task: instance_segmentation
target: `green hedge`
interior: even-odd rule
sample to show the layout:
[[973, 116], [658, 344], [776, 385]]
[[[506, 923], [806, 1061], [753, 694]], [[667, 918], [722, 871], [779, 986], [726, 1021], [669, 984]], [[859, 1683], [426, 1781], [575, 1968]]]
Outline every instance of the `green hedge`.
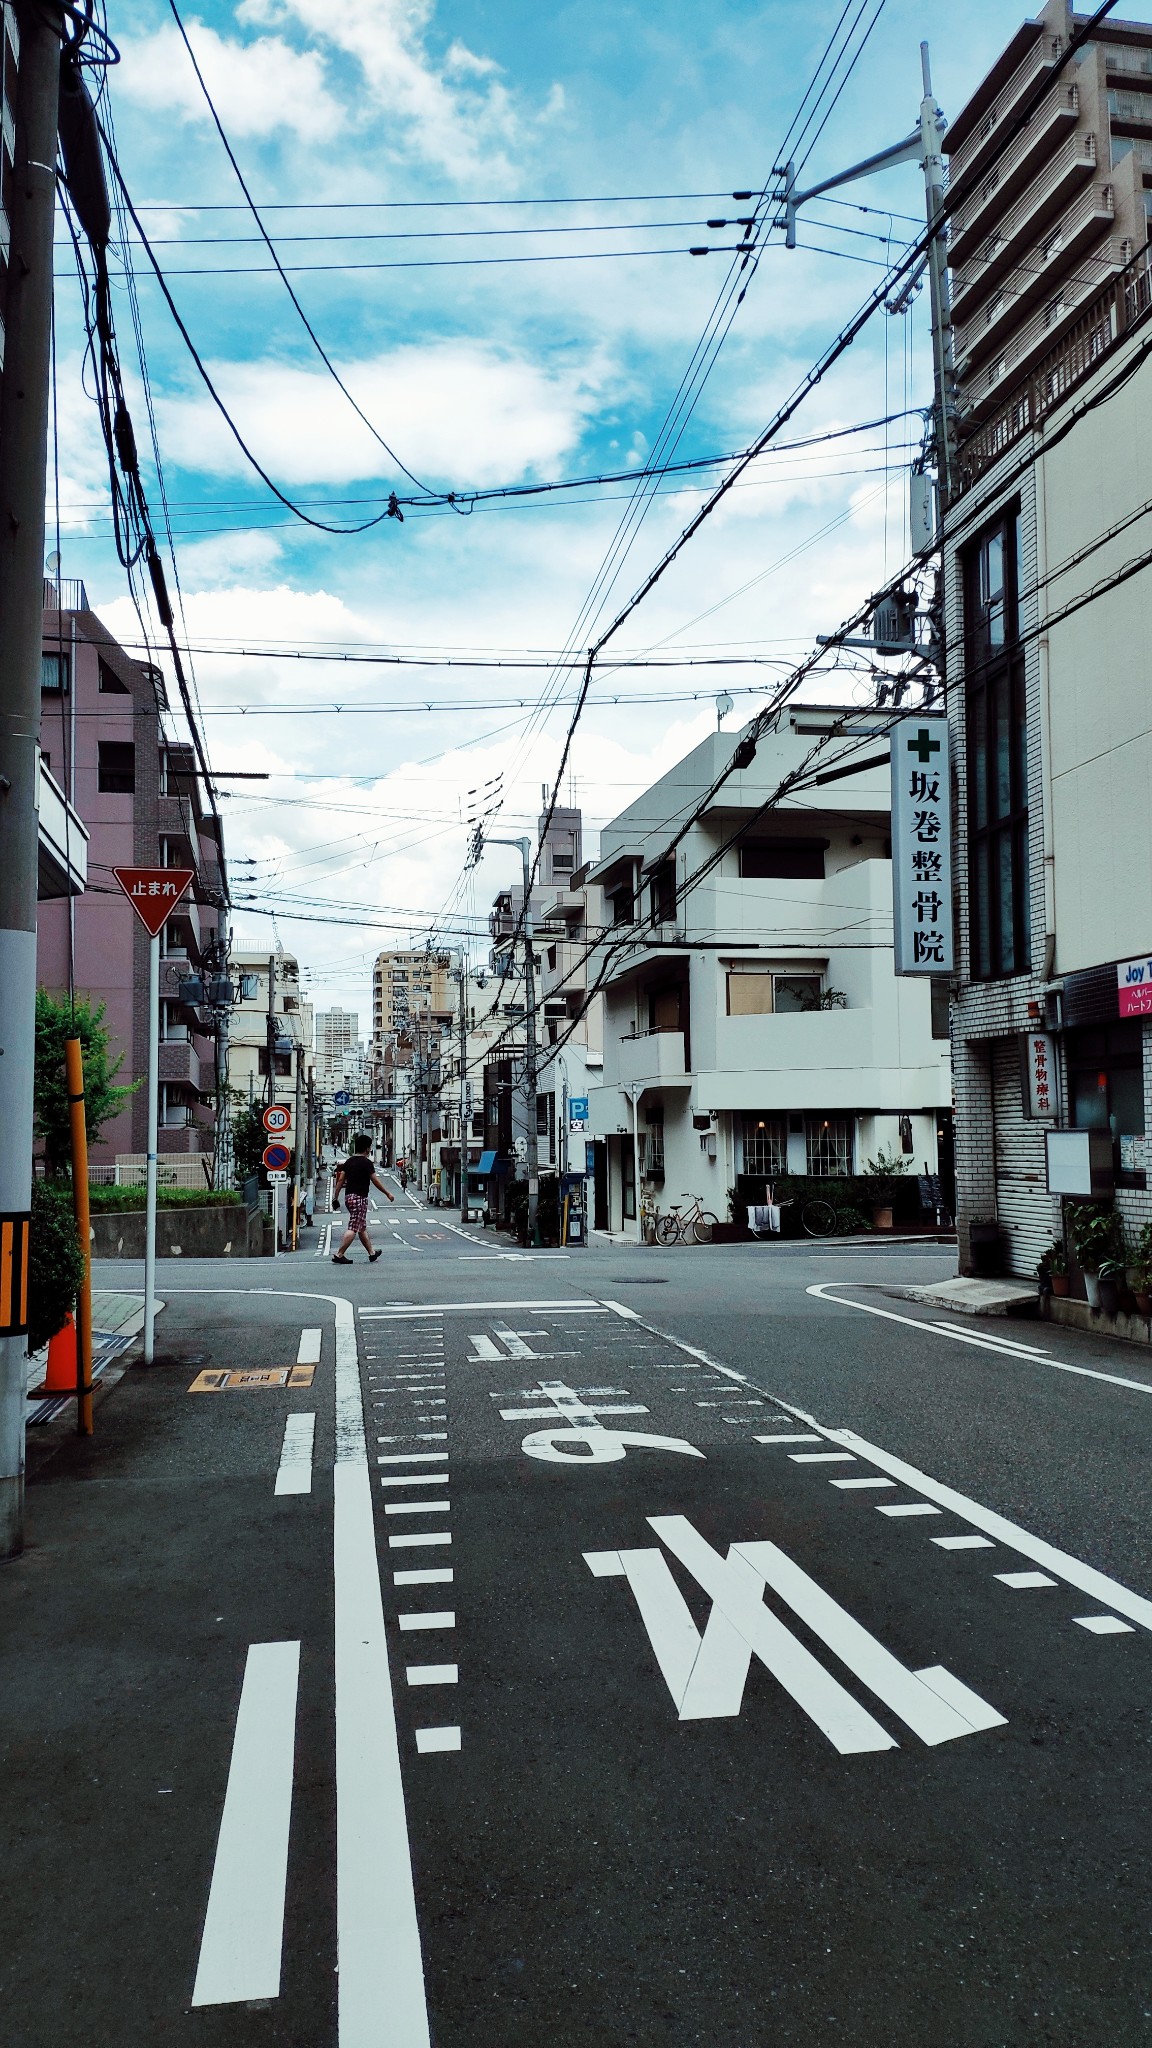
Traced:
[[73, 1311], [84, 1274], [84, 1262], [74, 1216], [70, 1183], [36, 1180], [32, 1187], [29, 1288], [29, 1350], [36, 1351], [63, 1327], [68, 1314]]
[[[158, 1208], [197, 1208], [240, 1204], [243, 1198], [237, 1191], [221, 1190], [169, 1188], [161, 1187], [156, 1191]], [[123, 1212], [143, 1209], [146, 1204], [146, 1188], [142, 1185], [135, 1184], [127, 1186], [90, 1186], [89, 1199], [91, 1212]]]
[[[895, 1221], [910, 1223], [919, 1220], [921, 1213], [917, 1175], [911, 1174], [890, 1176], [856, 1175], [840, 1177], [777, 1175], [771, 1182], [777, 1202], [795, 1204], [783, 1211], [783, 1235], [803, 1235], [799, 1217], [801, 1205], [814, 1198], [827, 1202], [837, 1211], [841, 1235], [872, 1229], [872, 1209], [879, 1205], [891, 1205]], [[765, 1201], [765, 1179], [761, 1176], [737, 1176], [737, 1222], [745, 1222], [744, 1206]]]

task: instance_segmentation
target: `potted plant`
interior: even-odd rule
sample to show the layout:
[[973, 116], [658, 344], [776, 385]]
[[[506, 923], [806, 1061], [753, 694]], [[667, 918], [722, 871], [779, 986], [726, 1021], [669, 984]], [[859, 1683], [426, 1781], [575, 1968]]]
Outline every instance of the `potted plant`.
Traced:
[[1069, 1207], [1068, 1218], [1076, 1260], [1083, 1275], [1088, 1305], [1094, 1310], [1100, 1307], [1099, 1274], [1102, 1262], [1112, 1262], [1116, 1223], [1113, 1211], [1090, 1204], [1074, 1204]]
[[1121, 1287], [1124, 1277], [1124, 1267], [1122, 1261], [1111, 1257], [1101, 1263], [1097, 1277], [1100, 1309], [1111, 1317], [1119, 1313]]
[[1137, 1313], [1147, 1318], [1152, 1318], [1152, 1224], [1145, 1224], [1130, 1252], [1130, 1263], [1126, 1270], [1125, 1278], [1134, 1297]]
[[1067, 1297], [1069, 1289], [1069, 1281], [1066, 1252], [1063, 1243], [1055, 1239], [1042, 1255], [1037, 1268], [1041, 1292], [1049, 1292], [1054, 1296]]
[[877, 1185], [872, 1203], [872, 1225], [875, 1230], [889, 1230], [893, 1229], [894, 1215], [891, 1190], [882, 1184], [909, 1171], [907, 1160], [893, 1148], [890, 1152], [881, 1147], [876, 1158], [867, 1161], [864, 1177], [875, 1180]]

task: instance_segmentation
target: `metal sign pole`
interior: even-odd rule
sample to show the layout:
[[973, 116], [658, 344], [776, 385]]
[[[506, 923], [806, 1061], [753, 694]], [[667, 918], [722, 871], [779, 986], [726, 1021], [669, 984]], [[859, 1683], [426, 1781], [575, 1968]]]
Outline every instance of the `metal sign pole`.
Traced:
[[160, 935], [159, 930], [149, 938], [149, 1045], [148, 1068], [145, 1273], [145, 1316], [143, 1336], [143, 1363], [152, 1364], [154, 1356], [156, 1231], [159, 1081], [159, 977]]

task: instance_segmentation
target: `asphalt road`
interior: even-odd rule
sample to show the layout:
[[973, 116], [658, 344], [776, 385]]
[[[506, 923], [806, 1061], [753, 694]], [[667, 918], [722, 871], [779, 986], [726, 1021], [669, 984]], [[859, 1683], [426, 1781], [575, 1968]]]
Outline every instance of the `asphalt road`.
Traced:
[[[29, 1490], [29, 1551], [0, 1574], [0, 1725], [3, 1731], [1, 2037], [21, 2048], [290, 2043], [303, 2048], [617, 2048], [772, 2048], [1124, 2044], [1149, 2038], [1149, 1697], [1152, 1571], [1145, 1492], [1152, 1427], [1152, 1364], [1141, 1351], [1027, 1323], [972, 1323], [909, 1303], [898, 1288], [949, 1271], [940, 1249], [720, 1248], [522, 1254], [408, 1201], [376, 1218], [386, 1257], [333, 1269], [322, 1241], [277, 1262], [165, 1264], [159, 1365], [132, 1369], [99, 1411], [97, 1439], [66, 1446]], [[104, 1267], [103, 1284], [131, 1285], [135, 1268]]]

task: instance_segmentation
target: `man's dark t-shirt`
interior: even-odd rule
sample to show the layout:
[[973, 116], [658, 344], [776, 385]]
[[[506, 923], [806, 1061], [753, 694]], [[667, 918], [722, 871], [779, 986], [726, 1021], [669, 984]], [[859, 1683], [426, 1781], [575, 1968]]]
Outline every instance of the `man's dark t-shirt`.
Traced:
[[374, 1170], [373, 1162], [368, 1154], [353, 1154], [345, 1161], [343, 1169], [345, 1191], [355, 1196], [362, 1197], [368, 1194], [372, 1181]]

